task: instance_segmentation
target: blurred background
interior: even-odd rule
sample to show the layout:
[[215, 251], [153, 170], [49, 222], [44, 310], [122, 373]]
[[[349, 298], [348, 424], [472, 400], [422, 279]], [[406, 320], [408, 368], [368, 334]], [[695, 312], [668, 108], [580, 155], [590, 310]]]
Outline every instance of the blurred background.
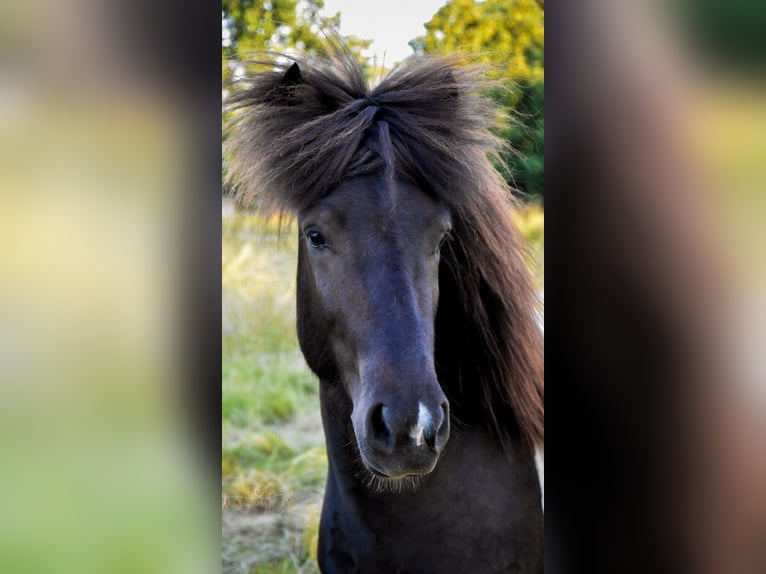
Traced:
[[763, 133], [766, 42], [762, 34], [766, 13], [762, 2], [668, 2], [585, 0], [549, 8], [546, 19], [547, 42], [546, 205], [547, 224], [546, 347], [549, 368], [546, 374], [546, 567], [554, 571], [685, 572], [758, 572], [766, 568], [766, 450], [766, 330], [765, 236], [766, 146], [758, 134]]
[[[338, 28], [354, 45], [373, 78], [410, 53], [461, 50], [491, 64], [507, 87], [491, 95], [516, 112], [503, 134], [519, 152], [498, 168], [524, 195], [528, 206], [516, 216], [538, 255], [532, 265], [542, 288], [543, 204], [549, 219], [547, 335], [578, 349], [601, 324], [593, 319], [607, 291], [597, 291], [585, 317], [571, 322], [565, 281], [597, 274], [639, 278], [611, 284], [610, 293], [627, 293], [645, 277], [658, 278], [657, 292], [673, 294], [667, 315], [715, 283], [714, 302], [724, 318], [703, 326], [691, 312], [678, 319], [689, 330], [717, 336], [717, 344], [693, 357], [722, 356], [730, 367], [701, 393], [686, 385], [678, 390], [682, 416], [702, 394], [707, 434], [698, 431], [690, 445], [706, 447], [695, 465], [695, 522], [712, 528], [688, 534], [687, 547], [707, 557], [708, 572], [763, 571], [764, 479], [766, 316], [766, 145], [764, 4], [752, 0], [656, 3], [586, 0], [575, 7], [548, 7], [548, 174], [543, 175], [543, 2], [471, 0], [414, 3], [223, 2], [221, 8], [180, 2], [35, 0], [0, 4], [0, 524], [0, 572], [213, 572], [312, 572], [324, 461], [313, 380], [303, 366], [293, 340], [294, 240], [289, 230], [279, 239], [254, 216], [225, 203], [220, 177], [221, 74], [216, 51], [221, 43], [223, 75], [236, 73], [236, 61], [255, 48], [313, 50], [321, 27]], [[642, 459], [617, 430], [628, 421], [643, 429], [656, 411], [634, 419], [619, 393], [584, 394], [573, 376], [548, 382], [548, 518], [552, 517], [549, 568], [567, 570], [566, 541], [576, 533], [604, 533], [585, 527], [592, 506], [568, 520], [556, 503], [589, 500], [582, 489], [590, 461]], [[628, 467], [612, 463], [602, 476], [617, 485], [602, 499], [620, 512], [606, 515], [613, 570], [623, 571], [631, 556], [619, 542], [645, 540], [628, 507], [614, 503]], [[564, 167], [595, 158], [602, 169], [622, 170], [623, 179], [595, 181]], [[590, 366], [630, 365], [613, 345], [591, 345]], [[563, 125], [585, 135], [603, 134], [599, 148], [555, 138]], [[600, 442], [581, 442], [571, 412], [581, 425], [598, 420]], [[686, 281], [683, 260], [712, 267], [705, 280]], [[568, 258], [592, 254], [592, 267], [571, 268]], [[676, 522], [675, 499], [668, 499], [663, 525]], [[553, 446], [563, 433], [572, 443], [563, 456]], [[570, 365], [560, 343], [552, 347], [558, 364]], [[384, 40], [395, 28], [407, 32], [403, 42]], [[643, 347], [643, 363], [660, 351]], [[683, 162], [684, 183], [671, 179]], [[665, 259], [680, 244], [684, 257]], [[637, 251], [619, 242], [635, 236]], [[750, 567], [725, 567], [738, 557]]]

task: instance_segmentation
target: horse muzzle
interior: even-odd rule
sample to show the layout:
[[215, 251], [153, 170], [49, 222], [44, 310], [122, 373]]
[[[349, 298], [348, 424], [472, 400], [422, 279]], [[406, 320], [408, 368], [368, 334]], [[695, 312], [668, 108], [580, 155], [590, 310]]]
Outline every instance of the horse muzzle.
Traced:
[[390, 404], [378, 402], [367, 408], [360, 409], [364, 414], [355, 422], [354, 426], [362, 461], [370, 472], [378, 476], [389, 478], [428, 474], [434, 469], [441, 453], [449, 437], [449, 404], [442, 394], [438, 398], [427, 402], [417, 401], [408, 406], [394, 402]]

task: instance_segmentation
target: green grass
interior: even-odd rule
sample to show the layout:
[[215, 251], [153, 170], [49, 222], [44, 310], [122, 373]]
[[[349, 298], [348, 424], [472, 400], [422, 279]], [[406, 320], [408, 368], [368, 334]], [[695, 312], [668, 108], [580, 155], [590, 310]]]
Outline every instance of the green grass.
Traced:
[[[249, 357], [245, 355], [230, 357], [224, 361], [222, 369], [225, 391], [222, 397], [222, 414], [224, 420], [237, 427], [246, 427], [257, 421], [267, 424], [287, 422], [293, 419], [298, 411], [314, 405], [317, 388], [316, 380], [298, 362], [300, 358], [282, 354], [270, 357], [266, 356]], [[253, 354], [257, 355], [258, 351], [254, 349]]]
[[[318, 382], [306, 367], [298, 346], [295, 331], [295, 275], [297, 244], [295, 227], [289, 224], [280, 235], [275, 225], [253, 215], [223, 219], [222, 256], [222, 505], [232, 511], [306, 513], [297, 526], [284, 526], [246, 534], [251, 542], [242, 546], [234, 540], [226, 546], [226, 556], [237, 556], [236, 562], [247, 564], [246, 571], [254, 573], [317, 573], [315, 547], [318, 513], [313, 510], [320, 500], [327, 468], [324, 438], [318, 423]], [[275, 558], [267, 549], [283, 544], [289, 539], [285, 557]]]
[[258, 235], [262, 222], [257, 217], [238, 217], [223, 220], [222, 277], [223, 353], [222, 376], [223, 383], [222, 412], [224, 423], [238, 427], [250, 427], [256, 424], [271, 424], [292, 421], [299, 409], [316, 405], [316, 382], [305, 366], [298, 348], [295, 333], [295, 242], [294, 233], [278, 242], [273, 234]]
[[[243, 216], [223, 220], [222, 273], [223, 354], [222, 373], [222, 414], [224, 435], [237, 435], [242, 444], [224, 444], [224, 451], [229, 453], [244, 452], [244, 444], [253, 438], [250, 433], [257, 431], [260, 437], [263, 430], [293, 422], [303, 413], [318, 409], [318, 382], [306, 367], [298, 347], [295, 332], [295, 278], [296, 243], [294, 227], [288, 227], [281, 238], [257, 216]], [[283, 447], [279, 452], [291, 456], [301, 453]], [[257, 461], [238, 460], [241, 465]], [[271, 433], [271, 441], [277, 440], [278, 434]], [[322, 443], [316, 440], [309, 448]]]

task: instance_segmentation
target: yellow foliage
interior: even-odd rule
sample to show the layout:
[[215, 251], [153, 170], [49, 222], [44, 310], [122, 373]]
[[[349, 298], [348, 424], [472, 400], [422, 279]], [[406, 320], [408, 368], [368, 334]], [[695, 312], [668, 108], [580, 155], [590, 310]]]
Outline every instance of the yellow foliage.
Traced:
[[239, 468], [234, 459], [229, 456], [224, 455], [222, 458], [222, 479], [225, 480], [233, 476], [239, 472]]
[[427, 31], [425, 36], [416, 40], [426, 53], [446, 54], [460, 52], [475, 55], [479, 61], [494, 66], [498, 78], [509, 80], [544, 81], [544, 10], [539, 0], [449, 0], [425, 26]]
[[544, 239], [544, 211], [541, 207], [534, 205], [524, 206], [524, 209], [513, 210], [511, 215], [514, 222], [526, 239], [533, 244], [542, 243]]

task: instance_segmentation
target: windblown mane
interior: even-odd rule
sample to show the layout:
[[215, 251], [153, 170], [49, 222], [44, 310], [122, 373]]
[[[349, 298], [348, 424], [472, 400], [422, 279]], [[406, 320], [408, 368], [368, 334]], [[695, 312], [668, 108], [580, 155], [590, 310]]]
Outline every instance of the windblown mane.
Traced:
[[412, 58], [395, 67], [377, 86], [369, 87], [362, 68], [351, 55], [341, 50], [322, 58], [302, 60], [278, 58], [269, 71], [256, 74], [228, 102], [235, 116], [227, 128], [228, 178], [241, 202], [273, 214], [294, 214], [331, 192], [343, 179], [384, 170], [407, 176], [426, 192], [434, 194], [453, 214], [453, 239], [443, 251], [436, 335], [436, 369], [448, 396], [460, 408], [478, 412], [505, 445], [516, 435], [528, 445], [543, 445], [543, 367], [542, 338], [534, 317], [536, 297], [523, 257], [523, 242], [510, 217], [511, 193], [487, 157], [498, 152], [501, 146], [490, 130], [501, 116], [497, 107], [478, 94], [477, 71], [460, 65], [455, 58]]

